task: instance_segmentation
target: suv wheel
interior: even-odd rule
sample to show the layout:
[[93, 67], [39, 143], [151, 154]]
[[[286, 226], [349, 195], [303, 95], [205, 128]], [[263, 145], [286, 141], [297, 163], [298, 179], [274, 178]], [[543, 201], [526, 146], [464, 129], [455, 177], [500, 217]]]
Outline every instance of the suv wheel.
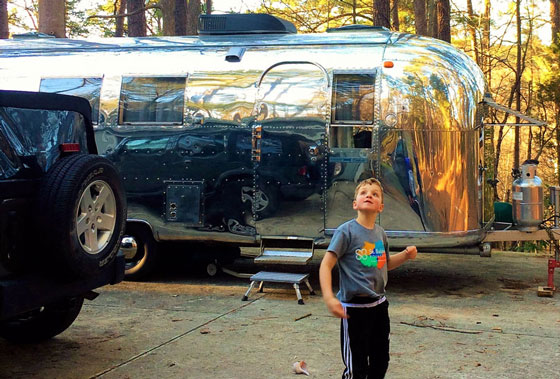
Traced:
[[46, 250], [55, 254], [52, 260], [56, 269], [72, 276], [82, 277], [95, 275], [105, 266], [113, 261], [119, 248], [126, 220], [126, 200], [118, 172], [108, 160], [99, 156], [79, 154], [62, 158], [49, 172], [42, 184], [39, 197], [39, 213], [40, 224], [36, 226], [44, 237]]
[[83, 297], [64, 299], [56, 303], [50, 304], [33, 311], [23, 314], [12, 319], [6, 320], [0, 322], [0, 336], [12, 342], [19, 343], [28, 343], [39, 342], [55, 336], [61, 333], [71, 325], [78, 315], [82, 307], [83, 301]]
[[261, 219], [273, 215], [276, 211], [278, 207], [278, 198], [279, 196], [278, 191], [275, 187], [268, 185], [261, 185], [255, 191], [252, 186], [242, 186], [242, 202], [250, 202], [253, 214], [259, 219]]

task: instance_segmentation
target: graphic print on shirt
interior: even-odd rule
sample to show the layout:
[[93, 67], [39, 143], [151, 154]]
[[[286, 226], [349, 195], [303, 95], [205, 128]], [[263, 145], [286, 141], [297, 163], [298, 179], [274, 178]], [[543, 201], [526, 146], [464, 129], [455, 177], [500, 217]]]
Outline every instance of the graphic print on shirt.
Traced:
[[380, 269], [385, 265], [386, 261], [386, 254], [383, 242], [379, 240], [374, 243], [369, 242], [365, 241], [362, 249], [356, 249], [356, 259], [361, 262], [364, 266], [369, 267], [376, 267]]

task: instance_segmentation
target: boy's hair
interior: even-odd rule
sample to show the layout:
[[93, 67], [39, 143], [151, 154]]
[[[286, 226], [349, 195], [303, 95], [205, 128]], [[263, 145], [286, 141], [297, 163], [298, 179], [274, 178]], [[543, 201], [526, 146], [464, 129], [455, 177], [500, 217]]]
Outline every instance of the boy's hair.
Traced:
[[362, 187], [366, 185], [377, 185], [381, 190], [381, 201], [383, 204], [383, 188], [379, 180], [375, 178], [368, 178], [359, 182], [355, 189], [354, 200], [357, 198], [358, 193], [361, 188]]

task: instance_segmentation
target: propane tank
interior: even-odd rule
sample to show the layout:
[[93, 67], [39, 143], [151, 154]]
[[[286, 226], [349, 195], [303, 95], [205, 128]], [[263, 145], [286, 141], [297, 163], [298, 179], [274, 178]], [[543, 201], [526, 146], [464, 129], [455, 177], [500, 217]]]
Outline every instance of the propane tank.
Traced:
[[543, 220], [544, 211], [543, 204], [543, 188], [541, 179], [536, 174], [538, 160], [526, 160], [521, 167], [521, 175], [512, 183], [513, 215], [513, 221], [520, 231], [536, 231]]

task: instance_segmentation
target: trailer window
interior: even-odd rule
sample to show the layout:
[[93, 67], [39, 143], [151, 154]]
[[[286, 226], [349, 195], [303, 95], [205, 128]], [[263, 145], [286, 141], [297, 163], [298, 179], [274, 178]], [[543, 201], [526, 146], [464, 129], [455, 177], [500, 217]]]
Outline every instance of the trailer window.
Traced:
[[186, 77], [123, 77], [122, 82], [120, 100], [119, 124], [149, 124], [153, 123], [168, 124], [182, 124], [183, 120], [184, 97]]
[[374, 74], [335, 74], [333, 81], [333, 106], [332, 123], [357, 124], [369, 124], [373, 123], [373, 107], [374, 85]]
[[90, 103], [92, 110], [92, 123], [97, 125], [99, 117], [100, 92], [102, 83], [102, 78], [42, 78], [40, 85], [40, 92], [54, 93], [78, 96], [87, 99]]

